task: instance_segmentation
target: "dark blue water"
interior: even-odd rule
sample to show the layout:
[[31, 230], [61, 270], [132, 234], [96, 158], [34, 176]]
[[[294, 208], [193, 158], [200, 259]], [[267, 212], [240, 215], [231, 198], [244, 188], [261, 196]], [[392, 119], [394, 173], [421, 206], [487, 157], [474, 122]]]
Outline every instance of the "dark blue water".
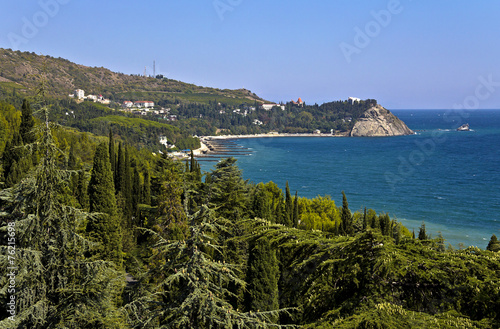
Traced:
[[[345, 138], [287, 137], [239, 139], [238, 144], [253, 149], [253, 155], [238, 157], [238, 165], [243, 171], [244, 178], [256, 182], [273, 181], [283, 188], [287, 179], [293, 194], [297, 189], [299, 196], [312, 198], [318, 195], [330, 195], [341, 206], [341, 191], [345, 191], [351, 210], [360, 210], [365, 207], [374, 209], [378, 212], [386, 212], [417, 232], [420, 225], [425, 221], [427, 232], [436, 237], [440, 231], [447, 241], [456, 247], [460, 243], [485, 248], [492, 234], [500, 235], [500, 111], [486, 110], [477, 110], [464, 113], [440, 110], [393, 110], [395, 114], [418, 134], [410, 136], [378, 138]], [[473, 132], [459, 132], [455, 129], [463, 123], [469, 123]], [[203, 169], [208, 170], [213, 163], [204, 163]]]

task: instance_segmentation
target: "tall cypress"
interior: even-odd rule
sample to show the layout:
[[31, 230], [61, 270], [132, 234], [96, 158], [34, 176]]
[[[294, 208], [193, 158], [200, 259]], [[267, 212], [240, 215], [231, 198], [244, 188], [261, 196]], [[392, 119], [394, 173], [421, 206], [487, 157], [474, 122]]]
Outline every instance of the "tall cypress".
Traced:
[[19, 130], [21, 136], [24, 144], [30, 144], [34, 142], [36, 138], [33, 129], [35, 125], [35, 121], [33, 117], [31, 108], [29, 102], [25, 99], [23, 102], [22, 107], [21, 122]]
[[115, 170], [114, 180], [116, 189], [116, 193], [118, 193], [122, 191], [124, 183], [125, 169], [125, 158], [123, 150], [122, 143], [119, 143], [117, 161], [115, 165], [116, 172]]
[[299, 214], [298, 197], [298, 192], [296, 191], [293, 204], [293, 223], [294, 227], [298, 227], [299, 223]]
[[341, 234], [348, 235], [352, 235], [354, 232], [354, 230], [352, 222], [352, 216], [348, 206], [347, 198], [343, 190], [342, 192], [343, 198], [342, 206], [341, 219]]
[[288, 226], [292, 226], [293, 224], [293, 203], [291, 195], [289, 185], [287, 180], [286, 183], [285, 202], [285, 219], [284, 217], [285, 222], [284, 224]]
[[87, 225], [87, 231], [91, 233], [102, 245], [100, 250], [101, 252], [100, 258], [111, 260], [121, 267], [122, 259], [122, 245], [120, 229], [121, 225], [117, 211], [114, 187], [109, 159], [109, 151], [106, 143], [102, 143], [97, 146], [95, 154], [91, 177], [88, 188], [90, 212], [102, 213]]
[[109, 135], [109, 157], [111, 166], [111, 170], [114, 176], [116, 169], [116, 162], [115, 147], [113, 133], [111, 129], [110, 128]]
[[278, 294], [278, 285], [279, 273], [278, 262], [276, 256], [276, 252], [272, 247], [268, 238], [264, 236], [253, 243], [249, 253], [247, 281], [248, 285], [246, 297], [246, 306], [247, 310], [273, 311], [279, 309]]
[[142, 204], [143, 203], [149, 205], [151, 204], [151, 181], [149, 171], [147, 168], [144, 174], [143, 194]]

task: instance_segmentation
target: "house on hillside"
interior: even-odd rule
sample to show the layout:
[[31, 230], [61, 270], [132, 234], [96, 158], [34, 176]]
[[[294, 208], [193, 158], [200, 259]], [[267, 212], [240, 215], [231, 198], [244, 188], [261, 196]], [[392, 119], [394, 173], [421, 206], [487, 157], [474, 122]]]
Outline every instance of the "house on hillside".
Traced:
[[134, 106], [140, 108], [150, 108], [154, 107], [154, 102], [148, 101], [136, 101], [135, 103], [134, 101]]

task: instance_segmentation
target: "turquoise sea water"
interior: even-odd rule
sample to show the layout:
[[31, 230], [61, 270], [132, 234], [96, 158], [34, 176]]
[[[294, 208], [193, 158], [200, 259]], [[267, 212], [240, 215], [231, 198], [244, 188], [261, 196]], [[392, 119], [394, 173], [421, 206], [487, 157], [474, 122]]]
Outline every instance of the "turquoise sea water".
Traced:
[[[236, 156], [244, 177], [254, 182], [264, 182], [273, 181], [283, 188], [287, 179], [292, 193], [298, 191], [299, 196], [312, 198], [318, 195], [330, 195], [341, 206], [341, 190], [345, 191], [351, 210], [360, 210], [364, 207], [387, 213], [418, 233], [419, 226], [425, 221], [427, 231], [435, 238], [440, 230], [447, 242], [455, 246], [461, 243], [485, 248], [492, 234], [500, 235], [500, 111], [488, 110], [477, 110], [465, 112], [438, 110], [393, 110], [393, 112], [418, 134], [410, 136], [375, 138], [343, 138], [287, 137], [240, 139], [236, 140], [237, 144], [251, 149], [253, 154]], [[455, 129], [463, 123], [469, 123], [473, 132], [459, 132]], [[203, 162], [203, 170], [209, 170], [214, 163]]]

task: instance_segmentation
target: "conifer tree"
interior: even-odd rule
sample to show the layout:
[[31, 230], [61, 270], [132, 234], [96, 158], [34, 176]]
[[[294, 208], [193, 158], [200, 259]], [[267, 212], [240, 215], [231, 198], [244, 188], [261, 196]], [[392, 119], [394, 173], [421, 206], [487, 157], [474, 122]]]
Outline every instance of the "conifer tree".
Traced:
[[161, 278], [160, 282], [147, 293], [126, 306], [131, 320], [135, 328], [264, 328], [285, 328], [294, 326], [279, 325], [274, 323], [272, 319], [277, 318], [279, 311], [250, 311], [245, 313], [233, 307], [227, 300], [235, 295], [227, 288], [229, 285], [244, 286], [245, 282], [237, 277], [236, 271], [237, 266], [225, 262], [223, 258], [223, 249], [217, 238], [228, 224], [224, 219], [215, 219], [215, 213], [203, 205], [200, 210], [190, 219], [189, 232], [188, 237], [184, 240], [168, 240], [155, 233], [158, 243], [154, 246], [160, 256], [164, 259], [163, 263], [156, 268], [152, 268], [144, 278], [143, 282], [157, 278]]
[[233, 220], [240, 219], [245, 212], [246, 190], [245, 183], [241, 176], [241, 170], [236, 165], [236, 159], [231, 157], [220, 161], [215, 167], [210, 174], [211, 178], [210, 191], [212, 198], [210, 201], [218, 205], [217, 213], [221, 216]]
[[274, 220], [271, 212], [271, 206], [269, 202], [269, 196], [268, 196], [263, 183], [259, 183], [256, 188], [256, 191], [254, 196], [253, 205], [253, 211], [255, 217], [270, 221]]
[[[109, 157], [111, 166], [111, 170], [113, 174], [114, 175], [116, 170], [116, 162], [115, 147], [113, 133], [111, 129], [110, 128], [109, 135]], [[114, 180], [114, 176], [113, 177]]]
[[279, 270], [276, 256], [276, 252], [272, 247], [267, 237], [263, 236], [255, 241], [251, 247], [248, 261], [247, 288], [246, 305], [248, 310], [272, 311], [279, 309], [278, 296], [278, 288]]
[[125, 183], [125, 155], [123, 149], [121, 141], [119, 144], [115, 175], [115, 179], [114, 180], [117, 194], [121, 192], [124, 188]]
[[142, 204], [143, 203], [149, 205], [151, 204], [151, 183], [150, 174], [148, 169], [147, 168], [144, 174], [143, 196]]
[[296, 191], [293, 204], [293, 224], [295, 228], [297, 228], [299, 224], [299, 215], [298, 196], [298, 192]]
[[347, 199], [345, 194], [342, 190], [343, 199], [341, 217], [341, 233], [345, 235], [351, 235], [355, 232], [354, 231], [352, 220], [352, 216], [350, 211], [348, 205]]
[[418, 239], [421, 240], [426, 240], [428, 238], [426, 232], [425, 224], [423, 221], [422, 224], [420, 228], [419, 227]]
[[130, 167], [131, 163], [130, 164], [130, 159], [129, 148], [125, 145], [124, 173], [122, 194], [126, 203], [126, 207], [125, 214], [128, 218], [132, 216], [132, 179]]
[[[3, 245], [0, 260], [3, 271], [14, 264], [16, 269], [15, 285], [16, 313], [15, 317], [0, 320], [1, 328], [123, 328], [123, 323], [112, 302], [113, 288], [121, 279], [119, 275], [110, 264], [100, 260], [90, 261], [83, 256], [93, 246], [81, 234], [79, 229], [85, 219], [91, 219], [92, 215], [62, 203], [63, 195], [70, 173], [59, 169], [60, 165], [56, 160], [62, 152], [56, 147], [48, 120], [48, 109], [42, 108], [46, 121], [37, 129], [40, 136], [36, 146], [42, 157], [38, 165], [18, 184], [13, 188], [0, 191], [0, 206], [4, 211], [0, 213], [4, 223], [8, 223], [2, 232], [14, 232], [16, 248], [14, 257], [7, 257], [7, 247]], [[0, 289], [1, 300], [8, 298], [8, 281], [2, 281], [6, 285]], [[2, 278], [7, 274], [2, 272]]]
[[285, 197], [285, 222], [284, 224], [291, 227], [293, 224], [293, 203], [288, 182], [287, 180], [286, 182]]
[[500, 251], [500, 243], [497, 238], [495, 234], [493, 234], [488, 244], [486, 249], [490, 251], [496, 252]]
[[141, 195], [142, 187], [140, 181], [140, 177], [139, 172], [137, 166], [134, 169], [132, 187], [132, 210], [133, 216], [137, 217], [138, 215], [138, 207], [141, 200]]
[[23, 101], [22, 108], [21, 123], [19, 128], [19, 132], [25, 145], [30, 144], [34, 142], [36, 138], [33, 130], [35, 125], [35, 121], [33, 115], [29, 102], [25, 99]]
[[87, 231], [102, 244], [98, 257], [113, 261], [121, 268], [122, 260], [121, 222], [117, 211], [114, 187], [109, 159], [109, 151], [106, 143], [102, 143], [97, 146], [95, 154], [91, 177], [88, 187], [89, 203], [90, 212], [102, 213], [98, 217], [88, 223]]

